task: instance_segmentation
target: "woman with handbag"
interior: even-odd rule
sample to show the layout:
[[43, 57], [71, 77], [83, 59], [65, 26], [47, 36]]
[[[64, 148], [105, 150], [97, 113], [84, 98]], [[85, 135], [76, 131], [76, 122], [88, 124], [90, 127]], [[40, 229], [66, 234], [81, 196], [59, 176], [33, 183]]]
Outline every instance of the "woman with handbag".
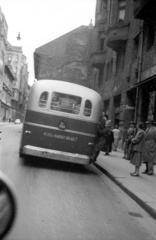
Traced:
[[144, 129], [144, 124], [141, 122], [137, 124], [137, 128], [138, 130], [136, 135], [131, 141], [133, 145], [132, 150], [133, 148], [133, 155], [130, 162], [135, 166], [135, 170], [134, 173], [131, 173], [131, 176], [139, 176], [139, 171], [142, 161], [143, 144], [144, 140], [145, 133], [143, 129]]

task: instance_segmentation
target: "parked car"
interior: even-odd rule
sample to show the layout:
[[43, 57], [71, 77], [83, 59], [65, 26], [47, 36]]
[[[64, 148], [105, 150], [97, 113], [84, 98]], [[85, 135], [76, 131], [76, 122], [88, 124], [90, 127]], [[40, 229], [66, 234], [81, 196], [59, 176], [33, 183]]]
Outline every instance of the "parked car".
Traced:
[[21, 122], [21, 120], [20, 119], [16, 119], [15, 122], [15, 124], [20, 124]]

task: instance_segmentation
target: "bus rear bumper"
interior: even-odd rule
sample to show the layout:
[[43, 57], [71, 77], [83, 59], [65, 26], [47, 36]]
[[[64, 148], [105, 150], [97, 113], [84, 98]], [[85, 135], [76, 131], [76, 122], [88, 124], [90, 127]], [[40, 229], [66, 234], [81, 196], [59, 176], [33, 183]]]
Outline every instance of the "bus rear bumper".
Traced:
[[33, 146], [27, 145], [23, 147], [23, 149], [22, 154], [25, 155], [33, 156], [50, 159], [61, 161], [76, 163], [85, 165], [90, 164], [90, 160], [89, 156], [74, 153], [70, 153], [61, 151], [47, 149]]

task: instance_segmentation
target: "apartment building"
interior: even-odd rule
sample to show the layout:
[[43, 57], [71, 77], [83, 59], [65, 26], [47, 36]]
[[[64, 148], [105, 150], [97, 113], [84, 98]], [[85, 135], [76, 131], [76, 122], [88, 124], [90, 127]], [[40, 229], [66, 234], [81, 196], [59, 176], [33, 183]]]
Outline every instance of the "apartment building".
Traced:
[[17, 46], [13, 46], [8, 42], [7, 38], [8, 30], [8, 26], [4, 15], [0, 7], [0, 121], [9, 121], [9, 120], [13, 121], [17, 118], [23, 120], [26, 101], [28, 94], [29, 89], [28, 84], [28, 79], [29, 75], [28, 70], [28, 65], [26, 61], [26, 58], [22, 51], [22, 47]]
[[155, 21], [150, 8], [155, 9], [155, 1], [145, 1], [137, 0], [133, 1], [129, 0], [97, 0], [95, 18], [95, 22], [93, 42], [91, 58], [92, 66], [92, 88], [96, 89], [101, 95], [103, 99], [103, 110], [114, 125], [116, 123], [123, 127], [127, 127], [130, 121], [145, 121], [147, 117], [155, 115], [155, 97], [154, 86], [150, 84], [155, 80], [149, 81], [149, 78], [154, 78], [155, 51]]
[[138, 81], [136, 85], [138, 90], [137, 103], [138, 114], [140, 115], [137, 117], [144, 121], [148, 117], [156, 119], [156, 14], [155, 16], [156, 8], [156, 1], [152, 0], [134, 0], [134, 6], [133, 10], [134, 18], [139, 20], [143, 22], [142, 27], [140, 34], [140, 38], [138, 44], [138, 48], [140, 48], [140, 61], [138, 67]]
[[16, 118], [20, 118], [22, 121], [24, 117], [24, 113], [25, 105], [27, 97], [28, 81], [28, 77], [29, 77], [27, 60], [25, 55], [23, 54], [22, 47], [17, 46], [13, 46], [10, 44], [8, 44], [7, 49], [7, 63], [12, 67], [15, 74], [15, 80], [13, 84], [12, 99], [12, 120], [13, 122]]
[[3, 121], [9, 120], [9, 122], [12, 118], [12, 113], [11, 102], [12, 98], [13, 82], [15, 79], [14, 74], [11, 67], [7, 64], [5, 64], [5, 68], [3, 76], [2, 94], [1, 97], [1, 116]]

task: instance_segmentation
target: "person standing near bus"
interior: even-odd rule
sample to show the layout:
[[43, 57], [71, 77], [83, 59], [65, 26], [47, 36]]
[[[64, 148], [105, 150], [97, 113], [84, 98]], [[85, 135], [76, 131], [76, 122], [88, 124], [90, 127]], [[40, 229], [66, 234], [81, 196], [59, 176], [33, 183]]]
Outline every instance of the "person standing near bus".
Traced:
[[105, 149], [105, 155], [109, 155], [109, 154], [112, 150], [112, 146], [114, 142], [114, 136], [113, 132], [111, 128], [111, 122], [107, 122], [109, 123], [106, 123], [106, 127], [110, 130], [108, 133], [107, 140], [105, 146], [106, 144]]
[[107, 142], [110, 132], [110, 129], [106, 127], [106, 122], [105, 118], [102, 118], [99, 125], [98, 130], [97, 139], [98, 137], [98, 139], [95, 145], [94, 144], [94, 148], [92, 156], [90, 158], [90, 163], [92, 163], [96, 161], [98, 156], [100, 152], [105, 146]]

